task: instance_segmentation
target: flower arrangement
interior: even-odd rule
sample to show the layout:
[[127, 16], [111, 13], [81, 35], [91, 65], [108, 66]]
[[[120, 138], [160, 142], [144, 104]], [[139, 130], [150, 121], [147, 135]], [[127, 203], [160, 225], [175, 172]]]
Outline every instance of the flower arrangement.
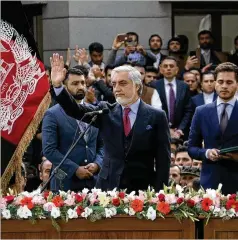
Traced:
[[144, 218], [152, 221], [159, 217], [164, 218], [168, 215], [172, 215], [180, 221], [185, 218], [189, 218], [193, 221], [198, 221], [199, 217], [205, 218], [208, 221], [210, 217], [219, 217], [223, 219], [229, 219], [234, 217], [238, 217], [238, 194], [230, 194], [226, 196], [221, 194], [221, 184], [217, 190], [209, 189], [205, 190], [201, 189], [197, 192], [191, 190], [187, 192], [180, 186], [176, 186], [166, 187], [157, 193], [149, 187], [147, 191], [139, 191], [137, 196], [134, 191], [130, 193], [123, 191], [114, 190], [105, 192], [95, 188], [90, 191], [87, 188], [80, 192], [67, 191], [69, 192], [59, 191], [58, 195], [51, 192], [45, 192], [41, 194], [37, 190], [31, 193], [27, 192], [22, 192], [16, 196], [10, 195], [1, 197], [0, 202], [1, 217], [4, 219], [29, 219], [34, 222], [38, 219], [42, 219], [51, 218], [54, 226], [58, 229], [55, 219], [62, 219], [67, 222], [69, 219], [84, 218], [93, 221], [99, 220], [103, 218], [110, 218], [119, 214], [124, 214], [136, 217], [140, 219]]

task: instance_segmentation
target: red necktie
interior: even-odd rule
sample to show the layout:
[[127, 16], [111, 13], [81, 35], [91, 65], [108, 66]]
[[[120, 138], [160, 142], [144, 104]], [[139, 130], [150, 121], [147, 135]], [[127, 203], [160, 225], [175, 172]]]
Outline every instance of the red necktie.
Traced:
[[130, 122], [129, 113], [131, 110], [130, 108], [126, 108], [125, 107], [123, 116], [124, 132], [127, 137], [130, 132], [131, 130], [131, 124]]

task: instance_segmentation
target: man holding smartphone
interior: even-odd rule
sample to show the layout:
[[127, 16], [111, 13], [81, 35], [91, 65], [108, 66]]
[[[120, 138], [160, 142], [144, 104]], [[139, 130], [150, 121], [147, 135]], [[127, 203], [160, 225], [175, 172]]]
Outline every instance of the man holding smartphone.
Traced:
[[[156, 62], [156, 57], [150, 52], [145, 50], [143, 46], [139, 45], [139, 37], [137, 33], [133, 32], [129, 32], [125, 34], [120, 34], [114, 39], [112, 49], [109, 54], [108, 60], [107, 61], [107, 65], [111, 65], [112, 64], [116, 66], [118, 66], [122, 65], [126, 63], [130, 63], [139, 64], [143, 66], [153, 66], [154, 62]], [[117, 52], [119, 49], [124, 43], [125, 48], [124, 53], [121, 55], [117, 57]]]

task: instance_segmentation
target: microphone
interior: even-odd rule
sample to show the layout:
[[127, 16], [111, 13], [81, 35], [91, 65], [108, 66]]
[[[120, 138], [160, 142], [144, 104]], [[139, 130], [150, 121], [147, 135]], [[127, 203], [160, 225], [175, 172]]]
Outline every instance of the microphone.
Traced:
[[83, 116], [92, 116], [104, 114], [108, 114], [109, 113], [109, 109], [105, 108], [97, 111], [88, 112]]

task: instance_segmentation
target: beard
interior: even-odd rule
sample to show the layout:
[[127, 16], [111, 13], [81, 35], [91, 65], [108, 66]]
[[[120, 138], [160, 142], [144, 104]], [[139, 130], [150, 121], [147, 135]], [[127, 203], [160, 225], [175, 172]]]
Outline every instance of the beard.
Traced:
[[203, 43], [205, 44], [200, 44], [200, 48], [206, 50], [211, 49], [212, 48], [212, 44], [210, 43]]
[[130, 98], [120, 97], [116, 97], [116, 102], [120, 104], [122, 106], [126, 106], [131, 104], [135, 96], [135, 92], [133, 92], [132, 96]]
[[77, 94], [72, 94], [73, 98], [76, 100], [83, 100], [85, 96], [85, 92], [81, 92]]
[[155, 47], [151, 48], [152, 53], [154, 51], [160, 52], [161, 48], [159, 47]]

